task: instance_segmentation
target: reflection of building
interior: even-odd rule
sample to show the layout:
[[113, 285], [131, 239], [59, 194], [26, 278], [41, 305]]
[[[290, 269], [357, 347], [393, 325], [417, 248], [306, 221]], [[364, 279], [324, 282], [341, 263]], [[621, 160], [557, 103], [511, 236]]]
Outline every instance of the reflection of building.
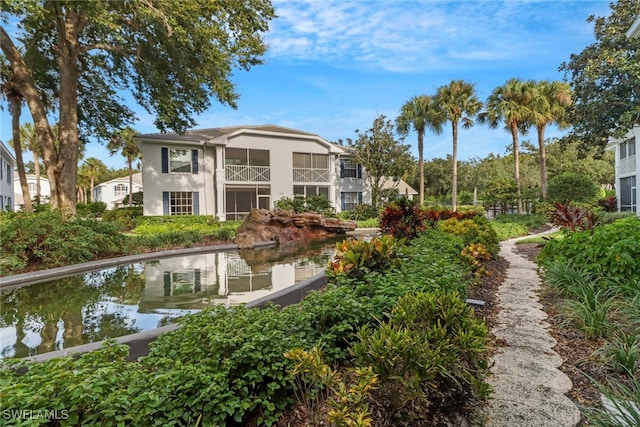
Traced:
[[[240, 304], [248, 302], [312, 277], [324, 271], [326, 264], [324, 259], [317, 263], [307, 259], [289, 260], [252, 267], [247, 264], [237, 252], [217, 252], [191, 255], [187, 257], [163, 259], [145, 264], [144, 276], [146, 283], [139, 305], [139, 312], [151, 312], [156, 309], [169, 308], [199, 308], [211, 304]], [[327, 250], [327, 256], [333, 252], [334, 246]]]
[[0, 210], [6, 210], [10, 211], [13, 210], [14, 204], [14, 181], [13, 177], [16, 160], [6, 146], [0, 140]]

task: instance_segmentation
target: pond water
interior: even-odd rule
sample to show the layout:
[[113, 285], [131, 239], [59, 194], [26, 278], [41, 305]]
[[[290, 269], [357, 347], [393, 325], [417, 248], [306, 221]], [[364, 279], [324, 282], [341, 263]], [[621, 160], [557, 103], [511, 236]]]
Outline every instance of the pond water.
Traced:
[[216, 304], [235, 305], [248, 302], [312, 277], [322, 272], [335, 252], [335, 243], [343, 238], [310, 243], [292, 244], [249, 250], [203, 253], [123, 265], [67, 278], [0, 292], [0, 358], [20, 358], [153, 329], [173, 322], [178, 317]]

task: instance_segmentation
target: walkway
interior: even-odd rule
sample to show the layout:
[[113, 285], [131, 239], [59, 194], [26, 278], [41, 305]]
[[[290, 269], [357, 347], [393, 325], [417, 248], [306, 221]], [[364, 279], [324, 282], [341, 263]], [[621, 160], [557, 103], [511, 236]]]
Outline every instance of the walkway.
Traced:
[[572, 387], [572, 381], [557, 368], [562, 365], [563, 360], [553, 349], [557, 343], [548, 332], [549, 324], [544, 321], [547, 317], [537, 295], [542, 283], [537, 273], [537, 265], [515, 253], [515, 242], [519, 239], [512, 239], [501, 243], [500, 255], [509, 262], [506, 278], [497, 292], [497, 300], [500, 307], [496, 325], [491, 331], [492, 335], [501, 342], [493, 358], [492, 374], [488, 380], [494, 390], [485, 413], [487, 427], [574, 427], [580, 422], [580, 413], [575, 404], [565, 395]]

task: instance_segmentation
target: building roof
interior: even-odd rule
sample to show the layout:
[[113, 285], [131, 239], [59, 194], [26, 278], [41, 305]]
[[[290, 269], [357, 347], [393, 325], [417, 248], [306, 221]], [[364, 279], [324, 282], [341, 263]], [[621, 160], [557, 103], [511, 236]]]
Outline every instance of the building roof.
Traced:
[[[400, 195], [416, 195], [419, 193], [403, 180], [401, 178], [398, 183], [397, 187], [395, 187]], [[394, 188], [396, 182], [393, 178], [389, 178], [383, 185], [383, 189]]]
[[0, 142], [0, 153], [5, 160], [7, 160], [15, 167], [16, 162], [15, 158], [11, 152], [5, 144], [1, 141]]
[[[120, 182], [129, 184], [129, 177], [127, 174], [127, 176], [115, 178], [111, 180], [95, 185], [95, 187], [103, 186], [115, 183], [119, 183]], [[139, 173], [134, 173], [132, 177], [133, 181], [133, 183], [138, 185], [141, 186], [143, 185], [142, 180], [142, 173], [138, 172]]]
[[317, 134], [297, 130], [275, 125], [267, 124], [265, 125], [246, 125], [203, 129], [189, 130], [181, 134], [175, 133], [156, 133], [136, 135], [136, 138], [145, 139], [178, 141], [191, 142], [203, 142], [216, 139], [223, 136], [228, 136], [240, 133], [253, 132], [264, 132], [286, 134], [297, 135], [320, 138]]

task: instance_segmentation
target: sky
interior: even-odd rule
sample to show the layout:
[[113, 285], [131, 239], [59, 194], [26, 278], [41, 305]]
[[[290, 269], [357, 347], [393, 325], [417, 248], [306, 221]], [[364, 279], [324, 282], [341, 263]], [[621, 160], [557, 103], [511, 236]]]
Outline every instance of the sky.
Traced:
[[[438, 87], [459, 79], [475, 84], [479, 99], [484, 102], [494, 89], [512, 78], [543, 80], [561, 80], [565, 77], [557, 68], [594, 41], [593, 24], [586, 22], [589, 15], [609, 16], [609, 0], [483, 0], [442, 1], [438, 0], [272, 0], [277, 16], [264, 36], [269, 47], [264, 64], [247, 71], [237, 71], [232, 79], [241, 96], [236, 110], [213, 101], [210, 109], [196, 118], [199, 128], [247, 125], [274, 124], [317, 134], [329, 141], [353, 139], [371, 127], [375, 118], [381, 114], [393, 121], [402, 105], [415, 95], [434, 95]], [[459, 132], [458, 160], [486, 157], [489, 153], [504, 154], [511, 143], [511, 136], [501, 128], [491, 129], [483, 123]], [[425, 134], [424, 159], [444, 158], [452, 152], [451, 130], [448, 125], [441, 135]], [[94, 141], [88, 145], [85, 157], [98, 157], [110, 168], [126, 167], [125, 158], [118, 154], [111, 156], [102, 144]], [[131, 102], [139, 120], [133, 127], [141, 133], [155, 133], [154, 117]], [[6, 144], [11, 139], [10, 118], [4, 100], [0, 116], [0, 139]], [[417, 136], [411, 132], [403, 142], [412, 146], [411, 152], [417, 158]], [[568, 132], [551, 127], [547, 132], [547, 138], [560, 137]], [[28, 109], [23, 108], [23, 121], [32, 121]], [[531, 133], [520, 140], [535, 142], [535, 134]]]

